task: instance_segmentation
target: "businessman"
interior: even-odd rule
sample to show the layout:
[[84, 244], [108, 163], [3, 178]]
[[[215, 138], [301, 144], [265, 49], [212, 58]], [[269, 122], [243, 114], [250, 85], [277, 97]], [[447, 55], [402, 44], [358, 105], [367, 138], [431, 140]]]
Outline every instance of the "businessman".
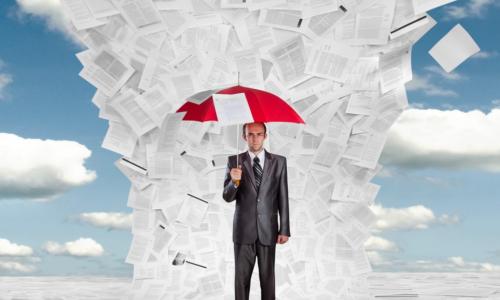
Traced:
[[[267, 137], [266, 127], [264, 123], [248, 123], [243, 125], [243, 137], [248, 145], [248, 151], [239, 154], [237, 167], [236, 155], [229, 156], [227, 166], [224, 183], [223, 198], [227, 203], [236, 200], [236, 207], [233, 219], [233, 235], [235, 266], [235, 300], [249, 300], [250, 284], [256, 257], [257, 257], [262, 300], [275, 300], [275, 256], [276, 244], [285, 244], [290, 236], [288, 191], [287, 176], [287, 165], [285, 156], [273, 154], [263, 148], [264, 141]], [[280, 224], [278, 230], [278, 211]]]

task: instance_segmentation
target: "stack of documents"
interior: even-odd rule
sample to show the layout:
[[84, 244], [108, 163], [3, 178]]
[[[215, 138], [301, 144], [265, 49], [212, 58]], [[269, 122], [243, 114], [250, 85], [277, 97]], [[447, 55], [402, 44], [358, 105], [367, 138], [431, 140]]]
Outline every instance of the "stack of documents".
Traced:
[[[115, 165], [131, 182], [127, 206], [133, 209], [132, 239], [126, 262], [134, 265], [133, 299], [233, 299], [234, 269], [232, 226], [235, 202], [227, 203], [221, 197], [228, 156], [245, 151], [247, 146], [243, 139], [237, 140], [237, 128], [229, 114], [223, 123], [183, 121], [184, 113], [175, 112], [186, 100], [198, 104], [220, 89], [238, 84], [268, 91], [282, 97], [300, 114], [307, 124], [269, 123], [268, 130], [267, 151], [287, 156], [291, 222], [291, 237], [288, 243], [277, 246], [276, 265], [277, 298], [282, 299], [371, 299], [365, 276], [372, 270], [363, 246], [370, 235], [370, 229], [376, 220], [371, 209], [380, 187], [370, 181], [383, 169], [378, 162], [389, 129], [408, 105], [405, 84], [412, 79], [411, 60], [412, 45], [436, 24], [426, 11], [453, 1], [445, 0], [287, 0], [61, 0], [72, 29], [87, 48], [76, 55], [83, 67], [79, 75], [98, 89], [91, 101], [99, 108], [99, 117], [110, 122], [101, 146], [120, 155]], [[465, 53], [455, 49], [470, 41], [462, 30], [456, 30], [430, 52], [439, 61], [450, 46], [458, 52], [443, 63], [447, 70], [454, 68], [475, 50], [467, 45]], [[260, 294], [258, 276], [253, 276], [252, 295]], [[412, 295], [412, 291], [405, 289], [402, 293]]]

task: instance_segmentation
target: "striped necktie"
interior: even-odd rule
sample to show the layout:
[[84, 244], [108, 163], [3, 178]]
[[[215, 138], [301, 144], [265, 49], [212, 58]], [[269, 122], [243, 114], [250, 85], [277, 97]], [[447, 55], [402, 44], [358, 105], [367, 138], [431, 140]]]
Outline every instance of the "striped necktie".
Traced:
[[262, 180], [262, 176], [263, 172], [262, 168], [259, 163], [260, 160], [259, 159], [256, 155], [253, 160], [254, 161], [253, 168], [257, 189], [258, 190], [260, 186]]

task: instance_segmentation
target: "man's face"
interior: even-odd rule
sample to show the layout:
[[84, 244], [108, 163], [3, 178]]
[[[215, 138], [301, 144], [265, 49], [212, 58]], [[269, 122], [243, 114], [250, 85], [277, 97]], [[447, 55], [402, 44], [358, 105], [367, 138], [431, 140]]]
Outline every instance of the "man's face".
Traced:
[[246, 129], [244, 135], [244, 139], [247, 141], [248, 147], [252, 152], [257, 152], [261, 150], [263, 146], [264, 141], [267, 136], [267, 133], [265, 133], [265, 130], [263, 125], [259, 123], [249, 123], [251, 124], [247, 124]]

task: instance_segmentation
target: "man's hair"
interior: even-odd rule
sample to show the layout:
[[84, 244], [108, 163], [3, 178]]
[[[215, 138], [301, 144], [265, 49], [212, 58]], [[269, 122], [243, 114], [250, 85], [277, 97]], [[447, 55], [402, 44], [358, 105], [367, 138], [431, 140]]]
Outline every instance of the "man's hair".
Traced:
[[[246, 132], [245, 132], [247, 124], [253, 124], [251, 123], [246, 123], [243, 125], [243, 129], [242, 134], [244, 136], [246, 136]], [[264, 133], [268, 132], [267, 131], [267, 129], [265, 123], [261, 122], [254, 122], [257, 124], [262, 124], [264, 128]]]

